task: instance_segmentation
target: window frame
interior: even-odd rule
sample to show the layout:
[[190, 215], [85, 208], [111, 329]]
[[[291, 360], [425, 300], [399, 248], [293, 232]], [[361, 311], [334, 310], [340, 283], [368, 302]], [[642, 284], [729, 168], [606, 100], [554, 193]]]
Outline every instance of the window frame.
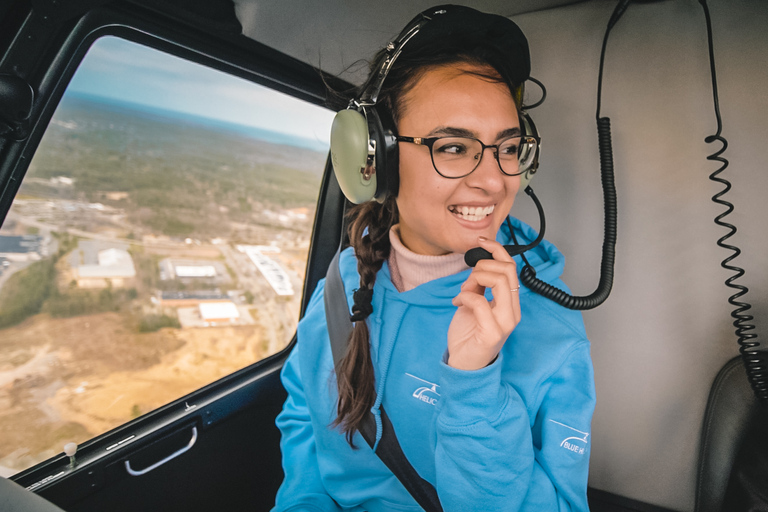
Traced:
[[[37, 148], [66, 89], [91, 45], [102, 36], [116, 36], [262, 85], [316, 105], [329, 106], [326, 97], [327, 83], [337, 90], [349, 89], [350, 85], [295, 59], [240, 35], [224, 34], [213, 35], [170, 18], [159, 20], [156, 13], [136, 5], [117, 4], [88, 11], [80, 18], [63, 22], [54, 30], [50, 30], [47, 42], [36, 39], [44, 22], [30, 12], [12, 45], [0, 63], [0, 72], [8, 66], [18, 70], [37, 92], [31, 118], [30, 136], [24, 141], [0, 141], [0, 223], [4, 220]], [[222, 422], [243, 410], [261, 406], [270, 407], [281, 406], [286, 396], [277, 376], [296, 340], [295, 334], [292, 341], [282, 350], [79, 445], [77, 454], [78, 466], [70, 470], [68, 457], [60, 454], [14, 475], [12, 479], [21, 485], [53, 496], [70, 487], [54, 489], [57, 484], [71, 479], [89, 467], [105, 466], [119, 460], [129, 446], [136, 451], [184, 425], [197, 425], [203, 436], [206, 429]], [[341, 237], [343, 211], [345, 203], [327, 160], [320, 188], [309, 252], [300, 312], [300, 318], [317, 283], [323, 276]], [[37, 62], [37, 68], [22, 70], [17, 62]], [[106, 449], [128, 438], [132, 439], [117, 449]], [[69, 492], [68, 501], [87, 491]]]

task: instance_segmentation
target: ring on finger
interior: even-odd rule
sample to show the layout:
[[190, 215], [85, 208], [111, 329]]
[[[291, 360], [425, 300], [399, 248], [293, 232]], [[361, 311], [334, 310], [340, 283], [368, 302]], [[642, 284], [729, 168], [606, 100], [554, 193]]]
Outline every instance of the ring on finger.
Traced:
[[510, 292], [515, 292], [519, 291], [520, 287], [515, 287], [517, 288], [510, 289]]

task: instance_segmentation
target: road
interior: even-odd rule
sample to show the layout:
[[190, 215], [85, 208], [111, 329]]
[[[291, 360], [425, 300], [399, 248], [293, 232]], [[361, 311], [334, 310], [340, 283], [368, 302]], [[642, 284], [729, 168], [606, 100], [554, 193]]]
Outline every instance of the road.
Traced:
[[[257, 320], [266, 329], [269, 340], [269, 352], [273, 353], [281, 349], [292, 335], [296, 324], [296, 319], [286, 299], [279, 298], [266, 279], [259, 271], [247, 255], [225, 244], [217, 245], [223, 256], [228, 266], [236, 273], [238, 282], [241, 289], [250, 291], [253, 295], [259, 318]], [[292, 300], [296, 300], [295, 296]]]

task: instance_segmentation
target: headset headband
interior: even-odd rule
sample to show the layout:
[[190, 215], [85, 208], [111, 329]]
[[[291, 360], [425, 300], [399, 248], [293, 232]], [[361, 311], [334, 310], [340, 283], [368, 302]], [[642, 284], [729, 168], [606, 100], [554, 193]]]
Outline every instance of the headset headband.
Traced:
[[[375, 105], [384, 82], [391, 68], [406, 44], [414, 38], [422, 45], [438, 44], [448, 46], [454, 42], [458, 49], [463, 45], [474, 46], [470, 43], [482, 40], [484, 45], [490, 46], [508, 58], [504, 69], [514, 84], [519, 85], [525, 82], [530, 76], [530, 55], [527, 40], [518, 26], [511, 20], [499, 15], [484, 13], [468, 7], [455, 5], [442, 5], [425, 10], [414, 17], [395, 39], [387, 45], [385, 57], [377, 72], [372, 73], [358, 100], [354, 100], [350, 106], [362, 107]], [[428, 23], [439, 18], [439, 23]]]
[[[375, 105], [384, 82], [392, 66], [402, 51], [405, 44], [421, 30], [423, 26], [433, 19], [431, 16], [427, 15], [425, 11], [412, 20], [402, 31], [395, 41], [388, 43], [387, 48], [387, 56], [380, 67], [374, 78], [367, 86], [361, 95], [360, 99], [356, 104], [358, 107]], [[434, 15], [444, 14], [446, 10], [437, 10]]]
[[[338, 182], [347, 199], [357, 204], [373, 199], [382, 201], [389, 195], [396, 195], [399, 187], [398, 150], [394, 124], [387, 111], [379, 113], [375, 108], [384, 83], [395, 62], [402, 54], [406, 44], [420, 47], [425, 55], [474, 55], [488, 62], [512, 88], [518, 90], [530, 76], [530, 57], [527, 40], [518, 26], [509, 19], [499, 15], [487, 14], [465, 6], [441, 5], [421, 12], [408, 23], [395, 40], [388, 44], [377, 68], [372, 72], [358, 97], [350, 101], [347, 110], [337, 113], [331, 131], [331, 159]], [[535, 171], [538, 159], [537, 151], [536, 164], [526, 175], [527, 180]], [[533, 122], [527, 123], [522, 119], [521, 127], [533, 127]]]

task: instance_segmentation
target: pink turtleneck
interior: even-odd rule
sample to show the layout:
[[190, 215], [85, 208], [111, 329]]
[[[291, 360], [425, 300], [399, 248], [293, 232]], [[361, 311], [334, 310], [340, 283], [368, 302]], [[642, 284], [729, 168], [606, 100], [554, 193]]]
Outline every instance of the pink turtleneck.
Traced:
[[391, 228], [389, 235], [392, 250], [390, 252], [388, 263], [393, 284], [401, 292], [410, 290], [426, 282], [457, 273], [469, 268], [464, 261], [464, 255], [460, 253], [452, 253], [437, 256], [416, 254], [404, 246], [400, 238], [398, 223]]

